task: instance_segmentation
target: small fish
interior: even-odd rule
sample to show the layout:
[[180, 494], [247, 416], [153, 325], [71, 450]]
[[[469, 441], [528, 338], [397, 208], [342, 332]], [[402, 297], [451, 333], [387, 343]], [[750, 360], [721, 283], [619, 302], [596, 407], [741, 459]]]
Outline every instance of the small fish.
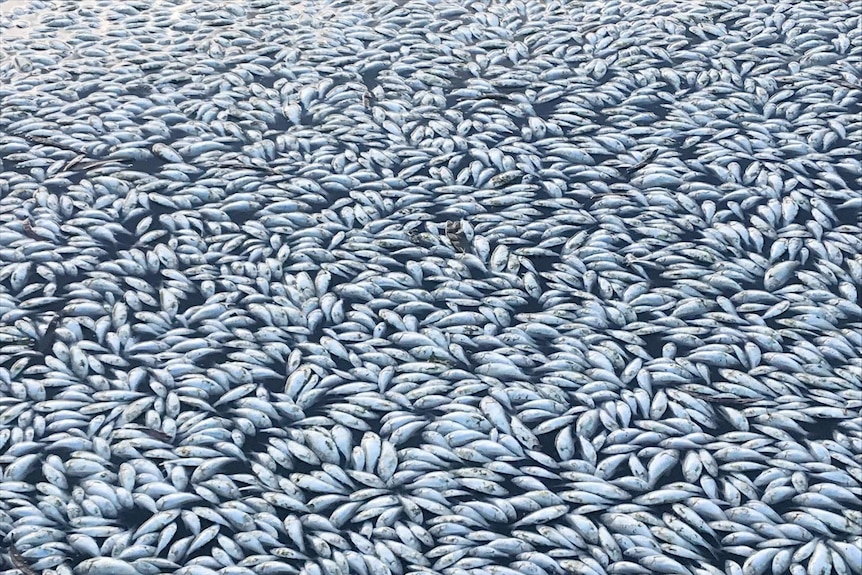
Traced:
[[454, 248], [461, 253], [465, 253], [467, 249], [467, 240], [463, 233], [462, 226], [458, 221], [446, 221], [445, 228], [445, 233], [446, 237]]
[[631, 174], [639, 170], [647, 165], [659, 154], [660, 148], [653, 148], [645, 153], [643, 159], [635, 164], [631, 166], [626, 166], [625, 169], [627, 174]]
[[848, 2], [671, 2], [590, 3], [534, 0], [483, 3], [369, 0], [358, 9], [338, 10], [339, 2], [287, 11], [275, 0], [236, 2], [0, 2], [2, 41], [0, 106], [0, 517], [10, 573], [75, 575], [214, 575], [450, 572], [494, 575], [588, 573], [693, 575], [852, 572], [860, 563], [859, 370], [861, 261], [859, 123], [858, 10]]
[[39, 575], [35, 570], [31, 568], [29, 563], [18, 551], [14, 544], [11, 544], [9, 548], [9, 556], [14, 567], [20, 571], [24, 575]]

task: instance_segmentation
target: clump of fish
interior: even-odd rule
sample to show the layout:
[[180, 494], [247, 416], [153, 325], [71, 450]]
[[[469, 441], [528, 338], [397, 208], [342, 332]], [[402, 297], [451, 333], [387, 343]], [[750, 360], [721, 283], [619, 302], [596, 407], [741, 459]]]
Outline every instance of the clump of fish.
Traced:
[[181, 0], [15, 0], [0, 2], [0, 568], [26, 575], [813, 575], [862, 573], [862, 307], [862, 194], [862, 13], [853, 1], [683, 1]]

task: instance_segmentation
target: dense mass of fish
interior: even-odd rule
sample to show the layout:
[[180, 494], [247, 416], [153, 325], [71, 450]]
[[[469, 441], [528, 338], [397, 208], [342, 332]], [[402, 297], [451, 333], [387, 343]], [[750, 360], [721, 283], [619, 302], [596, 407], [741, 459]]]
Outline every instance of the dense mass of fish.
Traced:
[[858, 3], [837, 1], [514, 1], [26, 0], [0, 3], [0, 545], [5, 573], [76, 575], [589, 575], [842, 574], [862, 572], [862, 367], [860, 190], [862, 17]]

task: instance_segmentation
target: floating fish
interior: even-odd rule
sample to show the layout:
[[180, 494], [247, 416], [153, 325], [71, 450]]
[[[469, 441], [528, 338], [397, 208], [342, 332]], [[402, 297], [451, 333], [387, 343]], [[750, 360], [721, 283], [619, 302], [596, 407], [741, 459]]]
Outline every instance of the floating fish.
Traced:
[[640, 2], [361, 2], [28, 0], [0, 2], [0, 519], [5, 567], [27, 574], [87, 575], [443, 574], [459, 575], [860, 573], [862, 317], [858, 294], [862, 285], [859, 16], [852, 3]]

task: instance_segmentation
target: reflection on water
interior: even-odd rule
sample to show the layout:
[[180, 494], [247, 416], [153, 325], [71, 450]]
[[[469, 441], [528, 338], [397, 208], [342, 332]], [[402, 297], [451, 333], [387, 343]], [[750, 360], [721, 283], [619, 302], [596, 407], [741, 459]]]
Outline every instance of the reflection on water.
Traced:
[[27, 11], [28, 0], [3, 0], [0, 4], [0, 46], [2, 46], [3, 41], [11, 38], [26, 37], [28, 34], [28, 29], [38, 22], [38, 16]]
[[[0, 48], [7, 41], [18, 38], [25, 38], [31, 36], [31, 30], [38, 28], [40, 23], [47, 23], [52, 30], [51, 38], [66, 40], [75, 37], [76, 32], [83, 30], [104, 32], [110, 29], [111, 21], [105, 17], [106, 11], [103, 9], [118, 5], [112, 0], [0, 0]], [[155, 6], [167, 4], [178, 13], [179, 9], [176, 3], [168, 0], [151, 0]], [[90, 14], [89, 9], [100, 8], [102, 9]]]

